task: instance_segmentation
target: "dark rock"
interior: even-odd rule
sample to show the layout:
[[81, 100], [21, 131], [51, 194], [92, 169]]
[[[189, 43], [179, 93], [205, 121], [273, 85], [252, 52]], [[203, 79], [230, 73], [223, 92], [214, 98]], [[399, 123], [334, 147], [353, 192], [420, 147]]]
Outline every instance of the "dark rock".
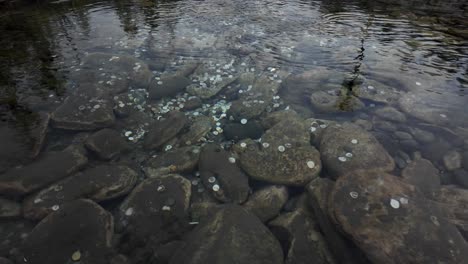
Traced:
[[374, 125], [377, 129], [389, 132], [395, 132], [397, 130], [397, 126], [393, 123], [388, 121], [375, 120], [377, 121], [374, 121]]
[[468, 171], [461, 169], [457, 169], [459, 170], [454, 171], [454, 177], [457, 184], [463, 187], [468, 189]]
[[35, 224], [31, 222], [24, 220], [20, 220], [16, 219], [14, 220], [5, 220], [0, 222], [0, 237], [2, 238], [0, 241], [0, 255], [7, 257], [13, 257], [17, 253], [19, 248], [24, 242], [33, 228]]
[[165, 244], [158, 248], [155, 254], [158, 261], [158, 263], [162, 263], [166, 264], [170, 262], [171, 259], [177, 251], [178, 249], [184, 245], [184, 242], [176, 240]]
[[37, 160], [23, 167], [12, 169], [0, 176], [0, 193], [7, 195], [21, 195], [29, 193], [39, 189], [59, 180], [82, 168], [87, 163], [87, 159], [84, 154], [84, 150], [80, 147], [71, 146], [63, 151], [57, 152], [49, 152]]
[[268, 223], [269, 227], [283, 245], [286, 255], [285, 264], [305, 264], [310, 263], [312, 259], [314, 263], [336, 263], [329, 250], [324, 238], [316, 228], [316, 224], [312, 219], [308, 212], [303, 210], [295, 210], [297, 211], [282, 214]]
[[410, 132], [413, 136], [415, 140], [423, 144], [427, 144], [432, 142], [436, 139], [435, 138], [434, 134], [428, 131], [423, 130], [418, 128], [410, 128]]
[[115, 119], [113, 111], [113, 102], [107, 98], [102, 98], [98, 99], [89, 94], [78, 94], [67, 97], [61, 106], [56, 109], [51, 115], [52, 125], [57, 128], [72, 130], [92, 130], [109, 127], [114, 123]]
[[402, 113], [396, 109], [392, 107], [387, 107], [389, 106], [381, 108], [380, 108], [375, 111], [375, 114], [381, 118], [384, 119], [395, 122], [406, 122], [406, 116]]
[[266, 129], [270, 129], [271, 128], [275, 125], [282, 121], [291, 120], [297, 120], [301, 118], [299, 116], [295, 111], [291, 110], [284, 110], [280, 111], [277, 111], [272, 113], [268, 115], [264, 118], [261, 121], [262, 126]]
[[[202, 149], [200, 156], [199, 166], [200, 176], [205, 187], [211, 192], [214, 197], [220, 201], [225, 202], [243, 203], [246, 200], [250, 190], [248, 178], [237, 165], [234, 156], [220, 147], [214, 144], [207, 144]], [[218, 186], [219, 190], [214, 189]]]
[[129, 193], [134, 186], [137, 180], [137, 173], [133, 170], [125, 166], [119, 165], [101, 165], [76, 174], [56, 183], [41, 191], [28, 197], [24, 201], [24, 217], [36, 220], [41, 219], [46, 216], [54, 210], [54, 206], [61, 206], [65, 203], [82, 198], [88, 198], [98, 202], [109, 200]]
[[259, 116], [266, 110], [268, 103], [263, 100], [257, 100], [259, 99], [251, 100], [240, 99], [233, 102], [228, 112], [228, 116], [232, 116], [236, 120], [246, 119], [248, 120], [253, 119]]
[[14, 201], [5, 199], [0, 197], [0, 219], [11, 218], [15, 218], [21, 216], [22, 212], [20, 204]]
[[187, 86], [191, 84], [191, 80], [184, 76], [180, 76], [177, 74], [168, 76], [163, 76], [158, 80], [153, 80], [149, 87], [149, 97], [155, 100], [160, 99], [164, 97], [171, 97], [179, 93], [184, 91]]
[[48, 125], [49, 127], [50, 116], [49, 114], [44, 112], [40, 112], [39, 114], [38, 112], [38, 119], [36, 119], [33, 123], [30, 132], [29, 130], [29, 134], [33, 142], [33, 144], [31, 156], [33, 158], [37, 157], [41, 151], [46, 137], [47, 131]]
[[0, 264], [13, 264], [13, 262], [8, 259], [1, 257], [0, 258]]
[[417, 187], [426, 194], [430, 194], [439, 188], [441, 183], [439, 172], [429, 160], [423, 159], [417, 159], [410, 163], [406, 167], [402, 172], [402, 176], [405, 181]]
[[419, 148], [419, 144], [415, 140], [411, 139], [405, 139], [407, 140], [402, 140], [401, 139], [400, 144], [402, 148], [403, 149], [407, 151], [413, 151]]
[[246, 124], [234, 123], [227, 124], [224, 128], [224, 134], [226, 139], [229, 140], [240, 140], [248, 138], [255, 139], [257, 139], [261, 137], [264, 131], [263, 132], [263, 128], [258, 121], [248, 121]]
[[205, 201], [201, 202], [193, 202], [190, 209], [192, 222], [193, 221], [197, 221], [195, 222], [203, 221], [201, 222], [206, 221], [206, 219], [215, 213], [219, 210], [223, 208], [221, 204], [216, 201]]
[[341, 92], [341, 90], [331, 90], [327, 91], [318, 91], [311, 94], [310, 98], [310, 102], [313, 107], [319, 111], [326, 113], [330, 112], [347, 111], [355, 111], [360, 109], [364, 107], [364, 103], [358, 98], [354, 96], [350, 96], [346, 94]]
[[[362, 169], [369, 170], [390, 171], [394, 169], [395, 164], [392, 158], [373, 135], [356, 125], [349, 123], [340, 124], [328, 126], [324, 132], [320, 144], [321, 157], [325, 168], [331, 177], [336, 177], [348, 172]], [[352, 155], [351, 157], [348, 153]]]
[[184, 109], [189, 111], [194, 110], [202, 106], [202, 104], [203, 104], [201, 99], [197, 97], [192, 97], [187, 100], [184, 105]]
[[169, 175], [151, 179], [147, 179], [137, 186], [121, 205], [119, 210], [118, 221], [119, 226], [123, 228], [128, 236], [132, 244], [146, 244], [149, 246], [156, 246], [161, 243], [166, 243], [181, 236], [187, 230], [188, 224], [188, 213], [191, 196], [191, 182], [179, 175]]
[[184, 128], [187, 123], [187, 118], [183, 113], [176, 111], [168, 113], [165, 119], [159, 120], [152, 125], [151, 126], [145, 138], [144, 145], [145, 149], [157, 149], [161, 147], [165, 143], [174, 137]]
[[406, 132], [400, 131], [396, 131], [394, 134], [397, 139], [402, 140], [411, 140], [412, 138], [411, 134], [410, 134]]
[[181, 172], [190, 173], [197, 167], [199, 159], [200, 153], [200, 148], [195, 146], [193, 147], [189, 146], [187, 147], [179, 148], [172, 151], [167, 152], [157, 156], [149, 160], [145, 169], [146, 175], [151, 178], [154, 175], [162, 175], [172, 173], [183, 173]]
[[320, 173], [321, 167], [320, 153], [309, 143], [310, 137], [308, 130], [305, 125], [304, 121], [291, 119], [293, 120], [283, 121], [275, 125], [264, 134], [262, 138], [262, 144], [260, 145], [252, 141], [248, 141], [246, 148], [239, 148], [240, 162], [242, 168], [251, 177], [258, 180], [279, 184], [301, 186], [306, 184]]
[[462, 164], [462, 158], [461, 153], [455, 150], [452, 150], [448, 152], [443, 156], [443, 162], [447, 170], [452, 171], [461, 168]]
[[197, 116], [193, 121], [192, 125], [189, 127], [188, 131], [180, 136], [178, 141], [182, 145], [190, 145], [198, 143], [211, 129], [213, 125], [213, 121], [212, 118], [205, 116]]
[[455, 148], [446, 141], [442, 139], [437, 139], [439, 140], [434, 141], [429, 144], [423, 145], [421, 150], [422, 150], [423, 157], [437, 164], [438, 162], [442, 162], [443, 156], [450, 151], [454, 149], [452, 148]]
[[276, 186], [269, 186], [261, 189], [255, 192], [251, 195], [247, 201], [243, 206], [247, 210], [257, 216], [262, 222], [266, 222], [279, 214], [282, 208], [288, 200], [288, 191], [286, 187], [282, 186], [274, 185]]
[[[193, 83], [187, 87], [187, 92], [192, 95], [196, 96], [202, 99], [206, 99], [211, 98], [215, 96], [219, 93], [226, 87], [237, 80], [237, 76], [230, 75], [221, 77], [221, 75], [215, 71], [215, 65], [208, 65], [212, 63], [211, 62], [199, 65], [195, 71], [191, 78], [199, 81], [203, 83], [201, 86], [200, 83]], [[226, 63], [230, 63], [227, 60]]]
[[442, 207], [445, 211], [445, 217], [449, 222], [458, 227], [465, 236], [465, 238], [468, 234], [468, 190], [457, 188], [458, 187], [447, 185], [449, 186], [444, 186], [437, 192], [435, 192], [434, 199], [438, 204], [438, 206]]
[[114, 256], [110, 259], [110, 263], [108, 264], [130, 264], [130, 262], [126, 256], [119, 254]]
[[72, 255], [79, 250], [81, 256], [80, 263], [107, 263], [110, 251], [111, 243], [113, 232], [113, 220], [112, 215], [93, 202], [88, 200], [77, 200], [63, 206], [59, 211], [51, 214], [37, 225], [30, 234], [26, 240], [21, 250], [25, 262], [35, 264], [66, 263], [70, 261]]
[[236, 205], [227, 205], [223, 208], [199, 224], [185, 239], [186, 244], [178, 250], [170, 262], [172, 264], [191, 264], [220, 263], [229, 264], [239, 263], [262, 264], [278, 264], [283, 263], [283, 256], [281, 247], [279, 243], [267, 228], [253, 215]]
[[335, 182], [325, 178], [316, 178], [306, 187], [308, 200], [310, 205], [313, 210], [314, 220], [315, 218], [325, 239], [330, 246], [329, 248], [338, 263], [359, 264], [368, 262], [361, 251], [350, 241], [342, 235], [342, 233], [332, 221], [329, 216], [329, 197]]
[[[357, 171], [338, 178], [330, 196], [330, 215], [335, 221], [353, 240], [365, 253], [372, 263], [425, 263], [429, 262], [442, 263], [463, 263], [468, 256], [468, 245], [455, 226], [449, 223], [444, 217], [441, 210], [428, 202], [421, 193], [413, 186], [403, 182], [398, 177], [381, 172]], [[448, 243], [439, 243], [446, 240]]]
[[122, 153], [126, 151], [130, 150], [130, 147], [123, 137], [116, 131], [111, 129], [102, 129], [92, 135], [86, 140], [85, 145], [88, 149], [96, 153], [99, 158], [105, 160], [110, 160], [115, 158]]

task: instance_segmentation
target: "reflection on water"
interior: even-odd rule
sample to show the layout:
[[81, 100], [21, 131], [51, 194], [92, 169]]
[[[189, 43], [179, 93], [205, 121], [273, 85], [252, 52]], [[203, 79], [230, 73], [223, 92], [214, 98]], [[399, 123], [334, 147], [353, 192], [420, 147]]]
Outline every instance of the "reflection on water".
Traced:
[[[55, 164], [49, 154], [55, 151], [69, 151], [69, 146], [84, 145], [89, 149], [86, 169], [102, 165], [104, 160], [127, 165], [148, 178], [152, 167], [161, 166], [157, 171], [181, 173], [196, 182], [193, 192], [201, 196], [191, 200], [208, 201], [201, 194], [217, 180], [198, 180], [195, 171], [200, 170], [203, 178], [203, 162], [165, 170], [175, 157], [190, 157], [189, 146], [202, 146], [206, 141], [222, 144], [228, 152], [239, 156], [242, 169], [250, 178], [250, 188], [256, 191], [268, 183], [292, 186], [288, 204], [292, 204], [304, 191], [304, 185], [312, 179], [276, 179], [275, 171], [299, 170], [298, 166], [280, 163], [275, 155], [259, 162], [270, 167], [269, 179], [242, 159], [242, 155], [256, 161], [241, 144], [252, 144], [247, 139], [262, 140], [262, 148], [287, 150], [300, 136], [288, 130], [302, 126], [290, 121], [290, 128], [273, 129], [279, 120], [300, 118], [306, 125], [312, 143], [321, 153], [317, 161], [297, 150], [295, 164], [301, 162], [298, 157], [313, 159], [302, 162], [321, 172], [320, 176], [336, 180], [342, 171], [339, 167], [351, 160], [359, 160], [360, 166], [376, 166], [403, 178], [427, 191], [427, 184], [435, 192], [445, 185], [457, 185], [456, 190], [442, 191], [442, 200], [450, 191], [463, 193], [468, 186], [468, 124], [467, 112], [468, 64], [468, 7], [465, 1], [338, 1], [322, 0], [266, 1], [260, 0], [238, 1], [210, 0], [150, 1], [144, 0], [122, 1], [57, 1], [42, 3], [0, 1], [0, 164], [0, 172], [5, 173], [0, 179], [0, 195], [28, 205], [26, 195], [40, 190], [45, 194], [49, 185], [83, 168], [81, 162], [53, 170], [57, 174], [64, 174], [39, 185], [35, 180], [11, 183], [12, 168], [39, 163]], [[377, 146], [369, 139], [368, 155], [377, 157], [369, 164], [346, 146], [338, 146], [340, 153], [322, 149], [337, 147], [324, 139], [332, 134], [340, 142], [340, 136], [324, 129], [337, 124], [353, 123], [377, 139]], [[347, 238], [345, 244], [354, 252], [362, 251], [371, 262], [379, 262], [381, 256], [366, 247], [373, 238], [367, 240], [343, 227], [345, 220], [338, 219]], [[123, 241], [117, 251], [136, 259], [133, 241]], [[1, 244], [0, 256], [15, 258], [19, 255], [10, 251], [18, 245]], [[69, 199], [88, 198], [101, 202], [107, 200], [72, 190]], [[220, 194], [218, 182], [213, 201], [227, 202], [234, 193]], [[205, 165], [212, 174], [235, 174], [232, 170]], [[277, 233], [283, 223], [279, 220], [269, 226], [283, 243], [284, 236]], [[38, 220], [51, 212], [25, 213], [27, 219]], [[118, 216], [119, 201], [103, 205]], [[357, 143], [359, 134], [351, 128], [344, 132]], [[287, 246], [283, 244], [284, 257], [294, 264]], [[95, 142], [116, 137], [105, 148]], [[457, 227], [465, 233], [464, 219], [456, 219]], [[410, 177], [437, 174], [432, 180]], [[392, 200], [392, 208], [399, 208], [401, 200]], [[174, 110], [184, 112], [185, 118], [172, 114]], [[170, 159], [163, 156], [164, 152], [176, 153]], [[72, 189], [75, 183], [66, 182], [62, 185]], [[380, 145], [387, 154], [379, 157]], [[327, 161], [332, 152], [338, 159]], [[352, 200], [360, 196], [352, 189]], [[417, 260], [403, 257], [400, 262]], [[227, 179], [223, 184], [237, 185]], [[3, 212], [0, 196], [0, 220]], [[237, 156], [228, 160], [235, 164]], [[414, 240], [418, 234], [409, 232]]]

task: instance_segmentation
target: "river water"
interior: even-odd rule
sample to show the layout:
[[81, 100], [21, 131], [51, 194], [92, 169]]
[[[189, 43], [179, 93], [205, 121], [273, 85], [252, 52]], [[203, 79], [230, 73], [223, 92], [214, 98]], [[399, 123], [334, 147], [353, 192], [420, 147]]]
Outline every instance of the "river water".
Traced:
[[[468, 7], [463, 1], [309, 1], [257, 0], [235, 1], [216, 0], [146, 1], [77, 1], [23, 2], [0, 1], [0, 172], [4, 174], [0, 179], [1, 198], [26, 211], [28, 197], [70, 175], [66, 174], [27, 190], [10, 189], [12, 170], [41, 162], [48, 153], [62, 151], [70, 146], [86, 146], [88, 163], [77, 169], [81, 171], [109, 164], [125, 164], [138, 174], [138, 183], [148, 177], [149, 160], [186, 145], [202, 146], [207, 142], [213, 142], [238, 158], [236, 146], [250, 138], [261, 144], [260, 136], [270, 129], [268, 116], [275, 112], [293, 111], [303, 120], [313, 118], [312, 124], [353, 123], [371, 135], [391, 158], [394, 165], [381, 170], [408, 181], [424, 192], [437, 192], [446, 185], [459, 192], [458, 198], [468, 196], [463, 190], [468, 187]], [[275, 184], [286, 185], [289, 192], [288, 202], [277, 210], [288, 213], [304, 192], [305, 181], [267, 180], [240, 158], [242, 171], [250, 177], [250, 192]], [[94, 132], [109, 127], [124, 140], [126, 150], [105, 158], [87, 142]], [[166, 139], [161, 144], [147, 143], [153, 125], [173, 111], [181, 111], [190, 120], [170, 136], [164, 131], [154, 137]], [[312, 145], [322, 153], [320, 178], [340, 179], [340, 170], [328, 160], [323, 145], [332, 146], [312, 136], [316, 129], [311, 127]], [[346, 241], [352, 241], [352, 250], [362, 252], [370, 262], [380, 262], [379, 257], [360, 236], [343, 227]], [[209, 117], [212, 125], [194, 142], [180, 142], [194, 120], [201, 116]], [[0, 202], [0, 221], [4, 225], [26, 221], [32, 227], [52, 211], [32, 217], [26, 213], [4, 213]], [[116, 199], [93, 199], [89, 193], [80, 193], [66, 199], [91, 198], [115, 215], [132, 187]], [[185, 171], [175, 171], [195, 183], [192, 193], [200, 193], [213, 187], [211, 182], [197, 183], [202, 161]], [[22, 256], [20, 242], [2, 244], [0, 255], [14, 260], [32, 258], [36, 255]], [[125, 255], [136, 263], [144, 258], [135, 253], [132, 246], [113, 245], [115, 252]], [[242, 96], [259, 85], [248, 79], [264, 77], [272, 88], [251, 96]], [[293, 252], [280, 240], [287, 263], [304, 263], [292, 257]], [[230, 200], [214, 196], [212, 203], [225, 203]], [[340, 162], [353, 155], [345, 149]], [[267, 159], [261, 166], [273, 166], [274, 159]], [[462, 215], [449, 223], [467, 221]], [[205, 198], [192, 197], [192, 201], [206, 202]], [[175, 121], [166, 130], [175, 129], [179, 124]], [[455, 202], [449, 204], [464, 212]], [[414, 261], [403, 257], [398, 262]], [[261, 110], [250, 105], [262, 104]], [[232, 126], [247, 123], [250, 127]], [[334, 247], [325, 234], [329, 247]], [[387, 252], [390, 259], [399, 259]], [[422, 159], [427, 163], [414, 165]], [[273, 232], [275, 224], [267, 225]], [[464, 236], [466, 230], [457, 226]], [[381, 155], [370, 151], [369, 156]]]

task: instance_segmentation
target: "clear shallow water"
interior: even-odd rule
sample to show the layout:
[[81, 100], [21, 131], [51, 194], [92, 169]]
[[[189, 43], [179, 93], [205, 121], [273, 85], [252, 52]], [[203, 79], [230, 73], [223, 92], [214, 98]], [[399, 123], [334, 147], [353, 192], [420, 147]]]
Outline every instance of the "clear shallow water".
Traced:
[[[194, 83], [205, 82], [219, 74], [222, 78], [247, 72], [267, 75], [282, 86], [268, 111], [293, 109], [305, 118], [311, 117], [342, 122], [351, 121], [363, 126], [375, 136], [397, 163], [396, 175], [419, 153], [439, 170], [442, 183], [467, 187], [466, 170], [468, 143], [467, 93], [468, 83], [468, 17], [466, 5], [460, 2], [424, 4], [415, 3], [410, 7], [384, 1], [380, 3], [362, 1], [209, 1], [61, 1], [33, 4], [1, 4], [0, 25], [0, 98], [1, 172], [32, 161], [42, 151], [60, 150], [73, 143], [81, 143], [91, 132], [72, 132], [48, 126], [45, 142], [37, 134], [42, 134], [40, 113], [52, 112], [86, 80], [79, 73], [85, 70], [100, 72], [99, 67], [85, 69], [87, 55], [95, 53], [105, 53], [114, 56], [129, 56], [147, 64], [154, 80], [167, 73], [175, 73], [185, 65], [193, 62], [210, 65], [206, 80], [199, 76], [189, 77]], [[112, 96], [139, 98], [131, 107], [140, 107], [147, 116], [126, 121], [118, 118], [114, 128], [128, 139], [135, 151], [122, 160], [132, 161], [137, 168], [144, 169], [148, 156], [161, 154], [157, 152], [146, 152], [140, 148], [149, 120], [156, 119], [190, 97], [183, 93], [160, 101], [147, 99], [144, 85], [129, 84], [130, 90], [120, 94], [114, 91]], [[238, 97], [225, 91], [204, 101], [206, 107], [184, 112], [193, 117], [195, 112], [219, 118], [224, 108]], [[130, 71], [139, 65], [133, 65], [129, 68], [114, 68], [92, 81], [116, 87], [112, 82], [124, 71]], [[216, 142], [228, 142], [214, 124], [207, 139]], [[404, 119], [398, 121], [395, 112], [380, 114], [376, 111], [388, 106], [401, 113]], [[455, 156], [454, 167], [445, 161]], [[119, 110], [120, 99], [115, 99], [115, 107]], [[231, 122], [227, 118], [222, 120], [223, 126]], [[93, 166], [102, 163], [92, 159]], [[178, 102], [167, 103], [175, 98]]]

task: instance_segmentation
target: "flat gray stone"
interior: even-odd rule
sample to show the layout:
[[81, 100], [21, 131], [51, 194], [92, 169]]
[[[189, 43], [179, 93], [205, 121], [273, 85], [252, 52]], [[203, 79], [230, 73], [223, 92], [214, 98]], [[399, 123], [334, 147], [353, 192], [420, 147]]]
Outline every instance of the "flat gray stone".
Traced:
[[200, 155], [200, 148], [196, 146], [189, 146], [180, 148], [167, 152], [161, 154], [154, 158], [151, 158], [147, 163], [145, 170], [146, 175], [151, 178], [155, 176], [167, 174], [172, 173], [190, 173], [197, 167]]
[[96, 154], [99, 158], [105, 160], [109, 160], [113, 159], [117, 157], [122, 153], [130, 150], [130, 147], [123, 137], [116, 131], [111, 129], [102, 129], [89, 137], [85, 142], [86, 148], [90, 150]]

